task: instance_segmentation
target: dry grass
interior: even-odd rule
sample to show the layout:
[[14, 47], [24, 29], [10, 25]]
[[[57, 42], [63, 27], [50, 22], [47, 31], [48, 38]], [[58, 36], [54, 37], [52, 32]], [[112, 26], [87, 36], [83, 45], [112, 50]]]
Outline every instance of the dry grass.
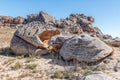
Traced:
[[0, 28], [0, 48], [2, 48], [2, 46], [9, 47], [10, 43], [11, 40], [16, 29], [6, 29], [2, 28], [4, 29]]
[[31, 69], [32, 70], [36, 68], [38, 66], [35, 64], [27, 64], [26, 67], [26, 69]]
[[13, 70], [17, 70], [21, 68], [22, 68], [22, 64], [18, 62], [19, 63], [15, 63], [11, 68]]
[[0, 28], [0, 34], [12, 33], [13, 34], [16, 29], [10, 29], [4, 28]]

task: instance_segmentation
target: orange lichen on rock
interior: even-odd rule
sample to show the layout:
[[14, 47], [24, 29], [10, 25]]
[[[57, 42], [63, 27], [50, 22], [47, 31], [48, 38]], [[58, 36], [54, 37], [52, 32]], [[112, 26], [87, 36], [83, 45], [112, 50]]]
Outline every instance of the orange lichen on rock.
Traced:
[[48, 40], [53, 36], [60, 34], [60, 31], [58, 30], [49, 30], [42, 32], [39, 36], [39, 38], [42, 40], [40, 41]]
[[58, 30], [49, 30], [42, 32], [39, 36], [40, 39], [43, 43], [42, 49], [43, 48], [51, 50], [54, 50], [54, 48], [55, 47], [49, 46], [48, 42], [51, 37], [57, 35], [61, 34], [60, 33], [60, 31]]

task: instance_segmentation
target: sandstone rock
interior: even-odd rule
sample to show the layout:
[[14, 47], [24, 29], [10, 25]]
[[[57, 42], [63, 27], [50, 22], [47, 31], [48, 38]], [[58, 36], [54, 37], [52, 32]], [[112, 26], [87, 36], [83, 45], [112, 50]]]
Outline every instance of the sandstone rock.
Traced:
[[75, 59], [79, 61], [94, 62], [102, 59], [111, 54], [113, 50], [110, 46], [107, 45], [96, 37], [92, 37], [89, 35], [84, 33], [78, 36], [75, 36], [64, 43], [61, 49], [60, 50], [60, 55], [66, 60], [68, 60]]
[[27, 20], [26, 18], [27, 23], [34, 21], [39, 21], [39, 15], [37, 14], [30, 14], [28, 15], [27, 16]]
[[69, 26], [63, 21], [56, 21], [56, 27], [59, 28], [64, 28]]
[[4, 27], [11, 27], [9, 28], [13, 27], [12, 28], [15, 26], [12, 25], [17, 25], [15, 27], [18, 26], [19, 24], [23, 24], [25, 20], [23, 17], [19, 16], [15, 18], [14, 18], [11, 16], [0, 16], [0, 25]]
[[14, 36], [11, 42], [11, 45], [10, 46], [13, 52], [18, 55], [22, 55], [20, 54], [24, 55], [32, 53], [43, 55], [43, 54], [47, 54], [48, 52], [48, 50], [44, 49], [39, 49], [32, 45], [23, 40], [16, 36]]
[[70, 38], [67, 36], [60, 35], [56, 35], [56, 36], [51, 37], [51, 39], [49, 39], [48, 44], [54, 48], [55, 49], [60, 49], [65, 41]]
[[86, 27], [82, 27], [82, 28], [84, 32], [89, 32], [87, 33], [91, 34], [95, 35], [96, 33], [96, 32], [93, 28], [89, 26], [91, 24], [87, 25]]
[[73, 26], [69, 28], [69, 32], [73, 34], [79, 34], [83, 32], [82, 28], [80, 27], [82, 26], [76, 25]]
[[11, 16], [2, 16], [2, 19], [4, 23], [10, 23], [10, 25], [13, 21], [13, 17]]
[[27, 42], [16, 36], [14, 36], [11, 41], [11, 43], [10, 47], [15, 54], [20, 55], [18, 54], [23, 54], [23, 55], [31, 53], [36, 53], [34, 52], [38, 49], [32, 45], [27, 43]]
[[84, 77], [81, 79], [79, 80], [116, 80], [116, 79], [105, 74], [90, 74], [92, 75], [88, 75]]
[[94, 27], [95, 33], [96, 31], [96, 36], [102, 40], [103, 40], [104, 33], [103, 35], [102, 31], [97, 27]]
[[39, 14], [39, 16], [41, 20], [42, 21], [46, 23], [51, 22], [55, 23], [53, 22], [55, 22], [55, 18], [50, 15], [47, 13], [43, 11], [42, 10]]
[[[94, 18], [92, 17], [88, 17], [82, 14], [71, 14], [68, 18], [64, 19], [60, 19], [62, 20], [58, 21], [59, 20], [55, 21], [55, 23], [57, 28], [64, 28], [64, 30], [70, 29], [70, 32], [75, 33], [76, 31], [79, 32], [79, 30], [83, 30], [85, 32], [91, 33], [95, 35], [96, 33], [96, 32], [93, 27], [92, 24], [94, 22]], [[74, 27], [74, 29], [73, 28], [73, 26], [75, 26], [77, 27]], [[72, 28], [72, 30], [75, 30], [73, 31], [71, 31]]]
[[16, 24], [23, 24], [23, 23], [25, 20], [23, 17], [19, 16], [15, 18], [14, 17], [13, 23]]
[[116, 47], [120, 47], [120, 38], [115, 38], [113, 39], [105, 39], [104, 42], [112, 46]]
[[89, 20], [92, 24], [94, 22], [94, 18], [90, 16], [86, 18], [88, 19], [88, 22]]
[[107, 34], [108, 35], [104, 35], [103, 38], [106, 39], [112, 39], [112, 36]]
[[55, 23], [55, 18], [50, 15], [47, 13], [43, 11], [42, 11], [38, 14], [33, 14], [27, 15], [26, 23], [31, 23], [29, 22], [37, 21], [44, 22], [46, 24], [47, 22], [47, 24], [51, 23]]
[[[14, 33], [14, 37], [18, 37], [17, 39], [19, 38], [21, 42], [21, 40], [25, 43], [20, 43], [16, 43], [16, 39], [15, 41], [14, 38], [12, 39], [11, 44], [11, 49], [15, 52], [13, 53], [20, 54], [29, 53], [30, 49], [29, 51], [29, 47], [32, 51], [30, 51], [35, 53], [35, 50], [38, 49], [42, 48], [47, 49], [49, 47], [48, 42], [48, 41], [51, 37], [57, 35], [55, 34], [60, 34], [59, 30], [58, 30], [52, 26], [48, 26], [41, 24], [43, 23], [37, 22], [32, 22], [28, 24], [27, 24], [20, 28]], [[26, 45], [27, 46], [28, 44], [29, 46], [28, 51], [27, 49]], [[16, 46], [18, 45], [19, 47], [19, 48], [17, 47], [16, 49], [15, 45]], [[21, 50], [23, 51], [20, 52], [18, 51]], [[21, 44], [22, 46], [23, 47], [19, 46]], [[19, 49], [20, 50], [16, 50], [18, 49]], [[27, 52], [24, 52], [25, 51]]]

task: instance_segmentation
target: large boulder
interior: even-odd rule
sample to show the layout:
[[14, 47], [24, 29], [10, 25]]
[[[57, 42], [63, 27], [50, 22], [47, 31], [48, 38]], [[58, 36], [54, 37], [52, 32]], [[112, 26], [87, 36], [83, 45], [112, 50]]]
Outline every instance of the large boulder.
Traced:
[[116, 79], [105, 74], [90, 74], [92, 75], [88, 75], [84, 77], [81, 79], [79, 80], [116, 80]]
[[85, 33], [82, 34], [78, 36], [74, 36], [70, 39], [65, 42], [60, 50], [60, 55], [66, 60], [77, 59], [75, 60], [89, 62], [94, 62], [102, 59], [109, 55], [113, 52], [113, 49], [98, 38], [96, 37], [91, 36]]
[[24, 55], [33, 53], [36, 54], [42, 54], [40, 55], [45, 54], [47, 54], [49, 51], [45, 49], [39, 49], [36, 47], [28, 43], [20, 38], [16, 36], [15, 36], [12, 38], [11, 45], [10, 44], [11, 48], [15, 54], [19, 55], [23, 54]]
[[38, 22], [32, 22], [30, 23], [25, 25], [17, 30], [14, 34], [14, 36], [11, 42], [11, 49], [12, 49], [14, 53], [19, 54], [28, 54], [30, 52], [34, 52], [35, 54], [36, 49], [42, 49], [40, 48], [44, 49], [47, 49], [49, 47], [48, 42], [48, 41], [51, 37], [56, 35], [61, 33], [60, 32], [60, 31], [55, 28], [52, 26], [43, 25], [42, 23]]

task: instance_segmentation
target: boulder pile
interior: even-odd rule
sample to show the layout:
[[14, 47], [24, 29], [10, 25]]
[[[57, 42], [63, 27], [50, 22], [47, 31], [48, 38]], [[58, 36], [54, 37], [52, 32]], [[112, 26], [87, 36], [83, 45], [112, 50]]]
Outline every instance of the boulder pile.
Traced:
[[[102, 59], [110, 55], [113, 51], [113, 49], [104, 42], [104, 41], [107, 36], [105, 38], [105, 35], [101, 32], [99, 28], [95, 27], [93, 27], [94, 19], [92, 16], [86, 16], [83, 14], [72, 14], [67, 18], [58, 20], [54, 18], [54, 17], [43, 11], [42, 11], [38, 14], [34, 14], [28, 15], [24, 25], [21, 26], [23, 27], [18, 28], [14, 34], [12, 41], [11, 39], [11, 44], [10, 46], [12, 50], [15, 54], [23, 54], [23, 55], [31, 53], [39, 54], [43, 55], [42, 54], [52, 53], [50, 52], [58, 53], [64, 58], [62, 59], [68, 60], [75, 59], [79, 61], [92, 62], [94, 62]], [[21, 25], [23, 22], [23, 18], [18, 17], [16, 20], [13, 20], [15, 24], [19, 22]], [[18, 22], [17, 21], [18, 19]]]
[[0, 16], [0, 27], [11, 27], [16, 28], [14, 27], [20, 26], [25, 22], [25, 18], [24, 18], [20, 16], [13, 18], [15, 17], [9, 16]]

